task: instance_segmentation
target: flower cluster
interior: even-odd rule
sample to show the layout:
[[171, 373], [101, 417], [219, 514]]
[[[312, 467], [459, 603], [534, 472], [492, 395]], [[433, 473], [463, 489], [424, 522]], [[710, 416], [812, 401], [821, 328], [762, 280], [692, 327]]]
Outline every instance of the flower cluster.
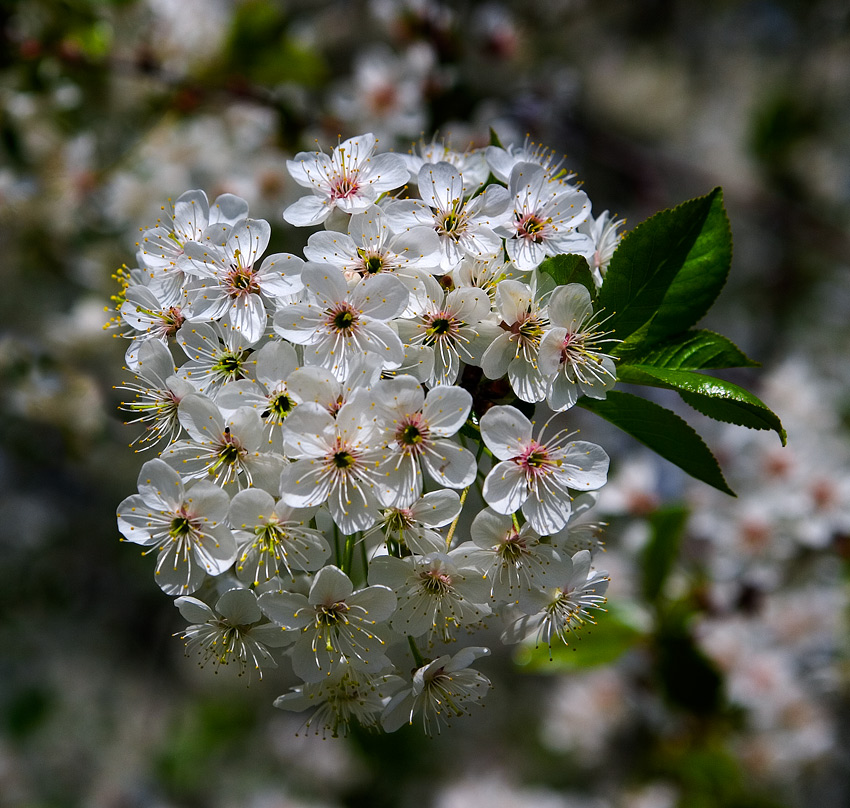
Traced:
[[[118, 307], [130, 344], [126, 356], [136, 400], [123, 404], [145, 428], [139, 446], [160, 446], [160, 456], [142, 465], [137, 492], [118, 506], [121, 535], [157, 554], [155, 578], [190, 623], [182, 637], [205, 660], [260, 673], [285, 654], [301, 683], [275, 702], [285, 709], [317, 708], [307, 723], [324, 732], [344, 732], [351, 721], [389, 731], [420, 719], [429, 733], [483, 699], [490, 681], [470, 666], [489, 649], [472, 645], [450, 654], [444, 646], [498, 618], [504, 643], [568, 641], [605, 603], [606, 574], [592, 569], [591, 552], [570, 520], [590, 507], [607, 478], [608, 456], [601, 448], [548, 425], [582, 395], [603, 399], [617, 378], [589, 289], [577, 282], [559, 286], [540, 266], [550, 255], [583, 255], [598, 286], [618, 235], [606, 212], [594, 220], [589, 200], [550, 152], [532, 144], [459, 153], [437, 143], [423, 144], [413, 154], [376, 153], [376, 138], [368, 134], [341, 143], [330, 153], [300, 153], [287, 163], [292, 177], [309, 192], [282, 213], [295, 226], [325, 225], [310, 236], [302, 258], [284, 253], [266, 255], [271, 226], [249, 216], [246, 201], [225, 193], [210, 204], [202, 191], [187, 191], [175, 201], [166, 219], [144, 233]], [[540, 430], [527, 415], [534, 407], [551, 418]], [[469, 493], [479, 512], [461, 519]]]

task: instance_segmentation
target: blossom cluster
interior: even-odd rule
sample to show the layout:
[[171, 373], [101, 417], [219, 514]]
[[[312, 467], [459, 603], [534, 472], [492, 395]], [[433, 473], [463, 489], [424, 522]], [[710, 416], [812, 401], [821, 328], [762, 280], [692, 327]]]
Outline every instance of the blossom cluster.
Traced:
[[[302, 258], [286, 253], [265, 255], [272, 231], [267, 221], [249, 218], [247, 201], [226, 193], [210, 203], [202, 190], [187, 191], [140, 240], [136, 268], [123, 273], [124, 289], [118, 303], [135, 399], [123, 405], [144, 428], [138, 447], [160, 446], [160, 456], [142, 465], [137, 491], [117, 508], [122, 537], [156, 554], [155, 579], [190, 624], [182, 636], [202, 660], [260, 673], [286, 655], [301, 683], [275, 701], [280, 708], [315, 711], [307, 723], [323, 733], [345, 731], [351, 721], [391, 731], [420, 719], [429, 733], [481, 700], [491, 683], [471, 665], [489, 649], [470, 645], [450, 654], [447, 646], [498, 620], [504, 643], [568, 641], [605, 603], [608, 576], [592, 567], [597, 528], [585, 518], [608, 475], [605, 450], [549, 423], [583, 396], [603, 399], [617, 377], [590, 291], [580, 283], [559, 285], [540, 267], [549, 256], [583, 255], [598, 286], [618, 240], [618, 224], [606, 212], [594, 219], [589, 199], [550, 151], [534, 145], [456, 152], [434, 140], [406, 155], [376, 152], [376, 137], [367, 134], [341, 142], [331, 153], [304, 151], [286, 164], [291, 175], [307, 192], [282, 214], [294, 226], [325, 226], [310, 236]], [[461, 519], [470, 492], [480, 512]], [[541, 430], [529, 416], [550, 416]]]

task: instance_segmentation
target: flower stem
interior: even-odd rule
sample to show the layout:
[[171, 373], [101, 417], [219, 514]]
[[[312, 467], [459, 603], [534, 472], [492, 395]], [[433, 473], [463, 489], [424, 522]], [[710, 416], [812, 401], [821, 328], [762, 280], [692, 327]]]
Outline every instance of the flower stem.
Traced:
[[417, 646], [413, 637], [408, 635], [407, 639], [413, 656], [416, 664], [417, 669], [425, 666], [426, 663], [419, 650]]
[[446, 539], [446, 550], [450, 549], [453, 536], [461, 515], [469, 490], [469, 485], [462, 492], [460, 496], [460, 502], [461, 508], [450, 527]]

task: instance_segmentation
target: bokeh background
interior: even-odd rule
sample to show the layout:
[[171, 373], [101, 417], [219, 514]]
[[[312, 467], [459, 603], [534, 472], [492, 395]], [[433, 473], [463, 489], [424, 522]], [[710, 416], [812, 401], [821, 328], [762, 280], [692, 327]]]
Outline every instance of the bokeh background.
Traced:
[[[850, 696], [847, 580], [850, 544], [850, 8], [844, 0], [509, 0], [498, 2], [417, 0], [2, 0], [0, 10], [0, 800], [1, 808], [281, 808], [361, 806], [596, 808], [794, 808], [850, 805]], [[486, 707], [431, 740], [415, 730], [323, 740], [301, 730], [305, 716], [277, 711], [270, 704], [288, 685], [286, 669], [252, 686], [184, 659], [178, 610], [152, 581], [151, 560], [118, 539], [114, 507], [131, 492], [143, 459], [126, 446], [136, 434], [121, 421], [123, 341], [103, 329], [118, 267], [132, 264], [139, 229], [154, 225], [162, 205], [189, 188], [240, 194], [274, 227], [271, 251], [299, 252], [308, 234], [283, 225], [281, 209], [301, 194], [284, 169], [288, 155], [369, 130], [397, 150], [436, 132], [458, 148], [487, 145], [491, 126], [506, 144], [530, 137], [566, 154], [598, 211], [609, 209], [635, 224], [658, 210], [722, 185], [736, 243], [731, 279], [705, 325], [728, 335], [764, 366], [729, 376], [761, 394], [789, 429], [787, 449], [773, 435], [720, 425], [679, 410], [705, 434], [739, 496], [735, 500], [689, 480], [596, 419], [575, 415], [584, 437], [602, 443], [613, 457], [611, 480], [601, 499], [612, 603], [595, 630], [551, 662], [499, 647], [479, 667], [495, 682]]]

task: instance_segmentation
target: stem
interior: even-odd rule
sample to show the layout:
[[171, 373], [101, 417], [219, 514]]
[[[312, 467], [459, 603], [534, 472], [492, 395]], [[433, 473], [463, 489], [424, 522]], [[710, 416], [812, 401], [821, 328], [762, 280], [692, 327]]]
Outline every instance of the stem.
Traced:
[[355, 542], [355, 535], [346, 536], [344, 566], [342, 568], [343, 572], [351, 576], [353, 561], [353, 557]]
[[450, 527], [446, 539], [446, 546], [447, 552], [450, 548], [453, 536], [461, 515], [469, 490], [469, 485], [462, 492], [460, 496], [460, 502], [461, 508]]
[[343, 564], [342, 556], [340, 551], [339, 532], [338, 527], [334, 521], [333, 530], [334, 552], [335, 561], [338, 567], [342, 568]]
[[419, 650], [417, 646], [413, 637], [408, 635], [407, 639], [413, 656], [417, 667], [418, 668], [424, 667], [426, 663]]
[[368, 585], [368, 569], [369, 569], [367, 553], [366, 544], [365, 540], [361, 540], [360, 544], [361, 548], [361, 556], [363, 567], [364, 580]]

